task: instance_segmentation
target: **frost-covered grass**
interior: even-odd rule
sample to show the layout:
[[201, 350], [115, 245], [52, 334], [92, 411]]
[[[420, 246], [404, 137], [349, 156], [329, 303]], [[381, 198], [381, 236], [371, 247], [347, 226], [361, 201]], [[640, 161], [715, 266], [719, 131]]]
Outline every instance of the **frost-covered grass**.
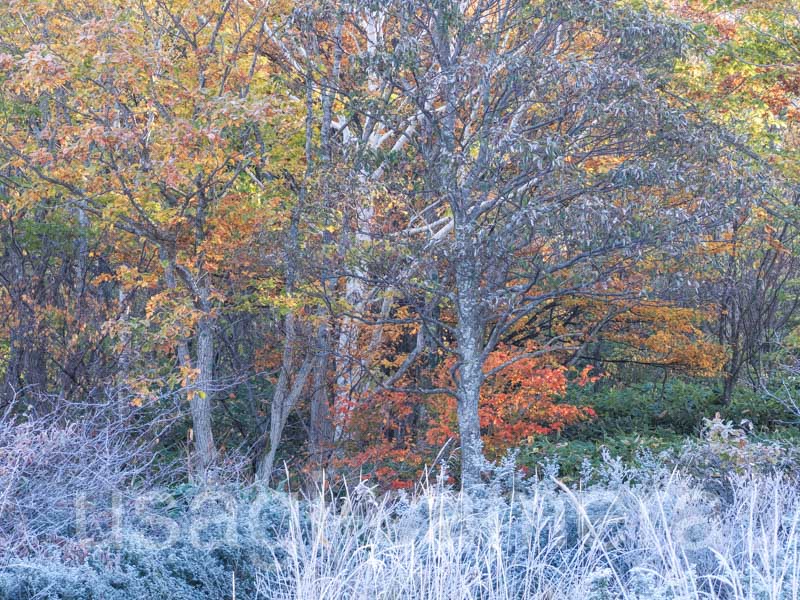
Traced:
[[261, 598], [302, 599], [408, 598], [429, 599], [571, 599], [598, 600], [607, 598], [648, 599], [787, 599], [800, 597], [800, 511], [797, 486], [779, 475], [732, 477], [727, 504], [685, 477], [674, 473], [636, 483], [626, 481], [572, 491], [551, 481], [532, 484], [523, 489], [500, 491], [488, 488], [476, 496], [466, 496], [433, 484], [414, 497], [379, 501], [362, 484], [337, 503], [318, 497], [303, 516], [300, 503], [293, 506], [291, 524], [279, 542], [287, 556], [259, 574], [258, 588]]
[[780, 474], [748, 474], [730, 477], [724, 496], [677, 472], [662, 471], [633, 479], [610, 480], [571, 490], [551, 478], [533, 482], [497, 481], [469, 496], [437, 483], [423, 487], [414, 495], [377, 497], [364, 482], [332, 498], [329, 492], [309, 501], [271, 492], [254, 512], [252, 489], [231, 494], [240, 501], [238, 507], [206, 506], [209, 528], [196, 526], [200, 513], [186, 507], [175, 519], [176, 526], [195, 527], [199, 536], [181, 535], [171, 544], [144, 544], [142, 524], [138, 524], [139, 538], [122, 531], [122, 540], [100, 542], [81, 561], [27, 558], [0, 565], [0, 599], [65, 598], [85, 600], [239, 598], [318, 600], [331, 599], [583, 599], [787, 599], [800, 597], [800, 498], [796, 482]]
[[[642, 452], [633, 465], [606, 454], [598, 467], [586, 460], [577, 485], [570, 487], [560, 482], [556, 464], [545, 463], [533, 478], [523, 479], [511, 459], [486, 467], [486, 484], [465, 494], [445, 484], [445, 477], [419, 485], [414, 492], [379, 494], [367, 480], [304, 498], [223, 480], [209, 489], [185, 484], [154, 491], [131, 489], [110, 503], [102, 499], [108, 490], [89, 486], [83, 462], [52, 483], [54, 503], [44, 500], [47, 480], [33, 475], [51, 472], [29, 457], [28, 444], [2, 446], [16, 468], [0, 470], [9, 518], [0, 523], [5, 539], [19, 543], [0, 545], [0, 599], [142, 600], [249, 599], [335, 600], [366, 599], [579, 599], [702, 599], [783, 600], [800, 598], [800, 493], [796, 447], [749, 441], [744, 431], [718, 419], [707, 422], [703, 439], [688, 442], [678, 453], [656, 457]], [[73, 496], [86, 501], [70, 516], [66, 500]]]

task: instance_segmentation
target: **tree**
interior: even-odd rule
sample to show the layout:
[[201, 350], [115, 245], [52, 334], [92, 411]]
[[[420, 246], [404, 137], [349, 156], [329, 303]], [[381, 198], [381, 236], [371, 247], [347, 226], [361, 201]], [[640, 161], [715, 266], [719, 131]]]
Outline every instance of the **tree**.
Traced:
[[735, 386], [746, 372], [757, 388], [765, 383], [763, 364], [780, 345], [783, 334], [792, 325], [796, 311], [797, 232], [798, 180], [798, 103], [797, 44], [800, 34], [800, 13], [792, 3], [778, 0], [734, 7], [724, 3], [714, 8], [695, 2], [682, 7], [680, 13], [702, 27], [691, 51], [679, 67], [676, 82], [691, 105], [687, 108], [726, 128], [729, 139], [739, 147], [752, 165], [750, 173], [739, 173], [740, 179], [759, 177], [762, 181], [759, 191], [752, 184], [740, 193], [740, 206], [736, 215], [709, 240], [706, 257], [713, 266], [706, 265], [703, 280], [707, 282], [708, 301], [719, 305], [715, 335], [729, 349], [722, 394], [723, 403], [729, 403]]
[[7, 130], [0, 138], [0, 151], [31, 181], [27, 194], [39, 192], [74, 208], [81, 224], [92, 217], [144, 242], [157, 256], [159, 292], [148, 299], [147, 320], [165, 327], [161, 339], [175, 350], [190, 404], [198, 472], [205, 473], [215, 460], [216, 450], [211, 424], [211, 404], [214, 393], [215, 333], [217, 314], [225, 293], [214, 283], [225, 279], [216, 249], [224, 229], [219, 217], [230, 218], [229, 208], [242, 200], [242, 181], [265, 164], [257, 123], [272, 110], [268, 97], [251, 95], [262, 76], [259, 50], [267, 11], [264, 3], [206, 2], [179, 7], [156, 0], [137, 4], [101, 2], [78, 11], [65, 6], [34, 2], [13, 3], [3, 8], [3, 22], [12, 24], [3, 60], [9, 70], [6, 87], [22, 105], [42, 107], [50, 118], [39, 126]]
[[[349, 118], [340, 130], [344, 139], [352, 139], [367, 123], [390, 124], [374, 134], [403, 142], [398, 149], [374, 152], [364, 158], [381, 170], [383, 186], [406, 225], [351, 245], [350, 274], [373, 286], [367, 297], [374, 299], [402, 293], [419, 324], [418, 343], [398, 370], [378, 385], [391, 389], [413, 362], [434, 346], [453, 356], [452, 387], [416, 390], [454, 395], [457, 404], [463, 484], [466, 488], [479, 482], [483, 457], [479, 414], [483, 384], [514, 363], [557, 350], [579, 347], [581, 331], [556, 333], [533, 352], [522, 352], [486, 370], [487, 361], [499, 344], [542, 305], [555, 299], [582, 296], [615, 296], [604, 285], [615, 274], [628, 272], [657, 244], [664, 253], [677, 252], [711, 217], [710, 171], [698, 165], [714, 157], [708, 134], [692, 123], [660, 93], [681, 44], [674, 30], [647, 13], [619, 10], [610, 4], [572, 5], [500, 0], [473, 2], [391, 3], [381, 6], [381, 27], [372, 29], [370, 43], [349, 60], [355, 69], [375, 69], [367, 95], [359, 88], [341, 91]], [[391, 268], [375, 269], [387, 257], [386, 242], [395, 245]], [[373, 312], [370, 320], [377, 325], [383, 320]]]

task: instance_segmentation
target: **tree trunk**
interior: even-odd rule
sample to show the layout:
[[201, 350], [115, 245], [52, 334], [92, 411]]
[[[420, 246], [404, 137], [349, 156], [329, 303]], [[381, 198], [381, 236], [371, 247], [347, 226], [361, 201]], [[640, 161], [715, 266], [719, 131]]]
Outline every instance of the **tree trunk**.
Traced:
[[334, 445], [335, 431], [331, 409], [331, 395], [329, 383], [330, 359], [328, 329], [326, 325], [320, 325], [317, 337], [317, 356], [315, 361], [312, 382], [309, 433], [309, 439], [310, 461], [313, 466], [313, 475], [308, 487], [313, 488], [313, 484], [320, 484], [322, 477], [322, 472], [326, 467]]
[[469, 232], [463, 232], [466, 239], [462, 239], [458, 245], [456, 272], [458, 311], [458, 321], [456, 327], [456, 334], [458, 346], [459, 364], [456, 384], [459, 431], [461, 446], [461, 475], [462, 489], [468, 490], [481, 482], [481, 471], [484, 461], [480, 432], [479, 409], [480, 392], [484, 377], [482, 369], [483, 333], [478, 272], [474, 244], [469, 238]]
[[270, 428], [268, 444], [264, 445], [265, 450], [256, 459], [256, 479], [268, 484], [272, 475], [276, 455], [289, 414], [298, 400], [304, 388], [313, 364], [313, 351], [309, 350], [303, 363], [292, 382], [291, 378], [294, 371], [294, 359], [297, 339], [294, 314], [288, 313], [285, 319], [285, 325], [286, 333], [279, 377], [272, 400], [270, 414]]
[[197, 338], [197, 368], [198, 372], [196, 386], [191, 395], [190, 402], [193, 424], [195, 450], [199, 462], [198, 467], [202, 473], [206, 473], [216, 460], [216, 451], [212, 427], [212, 412], [211, 408], [213, 373], [214, 350], [212, 324], [210, 318], [206, 316], [200, 320]]
[[9, 332], [9, 351], [3, 383], [3, 387], [0, 391], [0, 410], [3, 410], [13, 402], [15, 402], [18, 396], [21, 392], [20, 377], [20, 370], [22, 353], [20, 344], [17, 340], [18, 336], [16, 327]]
[[466, 353], [461, 354], [468, 357], [463, 359], [457, 391], [458, 399], [457, 408], [461, 449], [461, 478], [462, 488], [466, 490], [471, 489], [481, 481], [481, 470], [484, 462], [478, 410], [482, 375], [479, 364], [477, 370], [479, 374], [475, 373], [474, 358]]
[[[188, 341], [180, 340], [177, 345], [177, 351], [180, 367], [187, 372], [196, 367], [197, 373], [196, 380], [188, 386], [187, 393], [192, 419], [192, 431], [196, 463], [191, 468], [204, 480], [207, 476], [209, 468], [215, 463], [217, 457], [212, 426], [211, 398], [213, 391], [214, 342], [213, 335], [213, 320], [209, 313], [210, 309], [209, 298], [210, 292], [206, 286], [189, 285], [197, 295], [196, 301], [205, 313], [199, 322], [196, 337], [196, 360], [192, 361]], [[168, 289], [173, 290], [177, 288], [174, 260], [162, 248], [160, 256], [165, 265], [165, 281]]]

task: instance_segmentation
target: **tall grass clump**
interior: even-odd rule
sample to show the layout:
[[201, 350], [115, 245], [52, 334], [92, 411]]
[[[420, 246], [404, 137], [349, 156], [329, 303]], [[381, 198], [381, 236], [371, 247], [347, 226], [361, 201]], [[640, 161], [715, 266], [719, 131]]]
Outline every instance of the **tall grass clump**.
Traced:
[[278, 544], [286, 557], [258, 577], [259, 598], [296, 600], [382, 598], [513, 600], [517, 599], [743, 599], [786, 600], [800, 597], [800, 511], [797, 481], [783, 472], [729, 472], [723, 495], [691, 475], [666, 466], [626, 468], [610, 458], [591, 483], [571, 489], [549, 476], [526, 482], [516, 478], [501, 485], [490, 484], [470, 494], [459, 493], [437, 481], [420, 487], [415, 494], [382, 500], [363, 482], [340, 497], [322, 494], [309, 501], [292, 503], [290, 524]]

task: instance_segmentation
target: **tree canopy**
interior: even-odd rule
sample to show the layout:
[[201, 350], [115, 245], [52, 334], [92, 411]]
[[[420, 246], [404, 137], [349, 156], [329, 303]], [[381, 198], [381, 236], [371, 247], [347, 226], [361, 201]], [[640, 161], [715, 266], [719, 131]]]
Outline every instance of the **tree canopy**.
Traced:
[[187, 445], [193, 474], [208, 478], [236, 457], [245, 457], [255, 478], [270, 483], [285, 460], [310, 480], [368, 468], [385, 484], [401, 487], [453, 450], [463, 486], [477, 485], [486, 459], [594, 416], [593, 410], [561, 401], [569, 389], [601, 384], [634, 367], [722, 381], [722, 403], [744, 379], [756, 386], [797, 347], [798, 124], [800, 120], [800, 12], [789, 2], [730, 3], [500, 0], [117, 1], [8, 0], [0, 10], [0, 412], [47, 411], [73, 398], [114, 405], [119, 414], [146, 420], [147, 407], [172, 407], [179, 425], [157, 443], [172, 453]]

